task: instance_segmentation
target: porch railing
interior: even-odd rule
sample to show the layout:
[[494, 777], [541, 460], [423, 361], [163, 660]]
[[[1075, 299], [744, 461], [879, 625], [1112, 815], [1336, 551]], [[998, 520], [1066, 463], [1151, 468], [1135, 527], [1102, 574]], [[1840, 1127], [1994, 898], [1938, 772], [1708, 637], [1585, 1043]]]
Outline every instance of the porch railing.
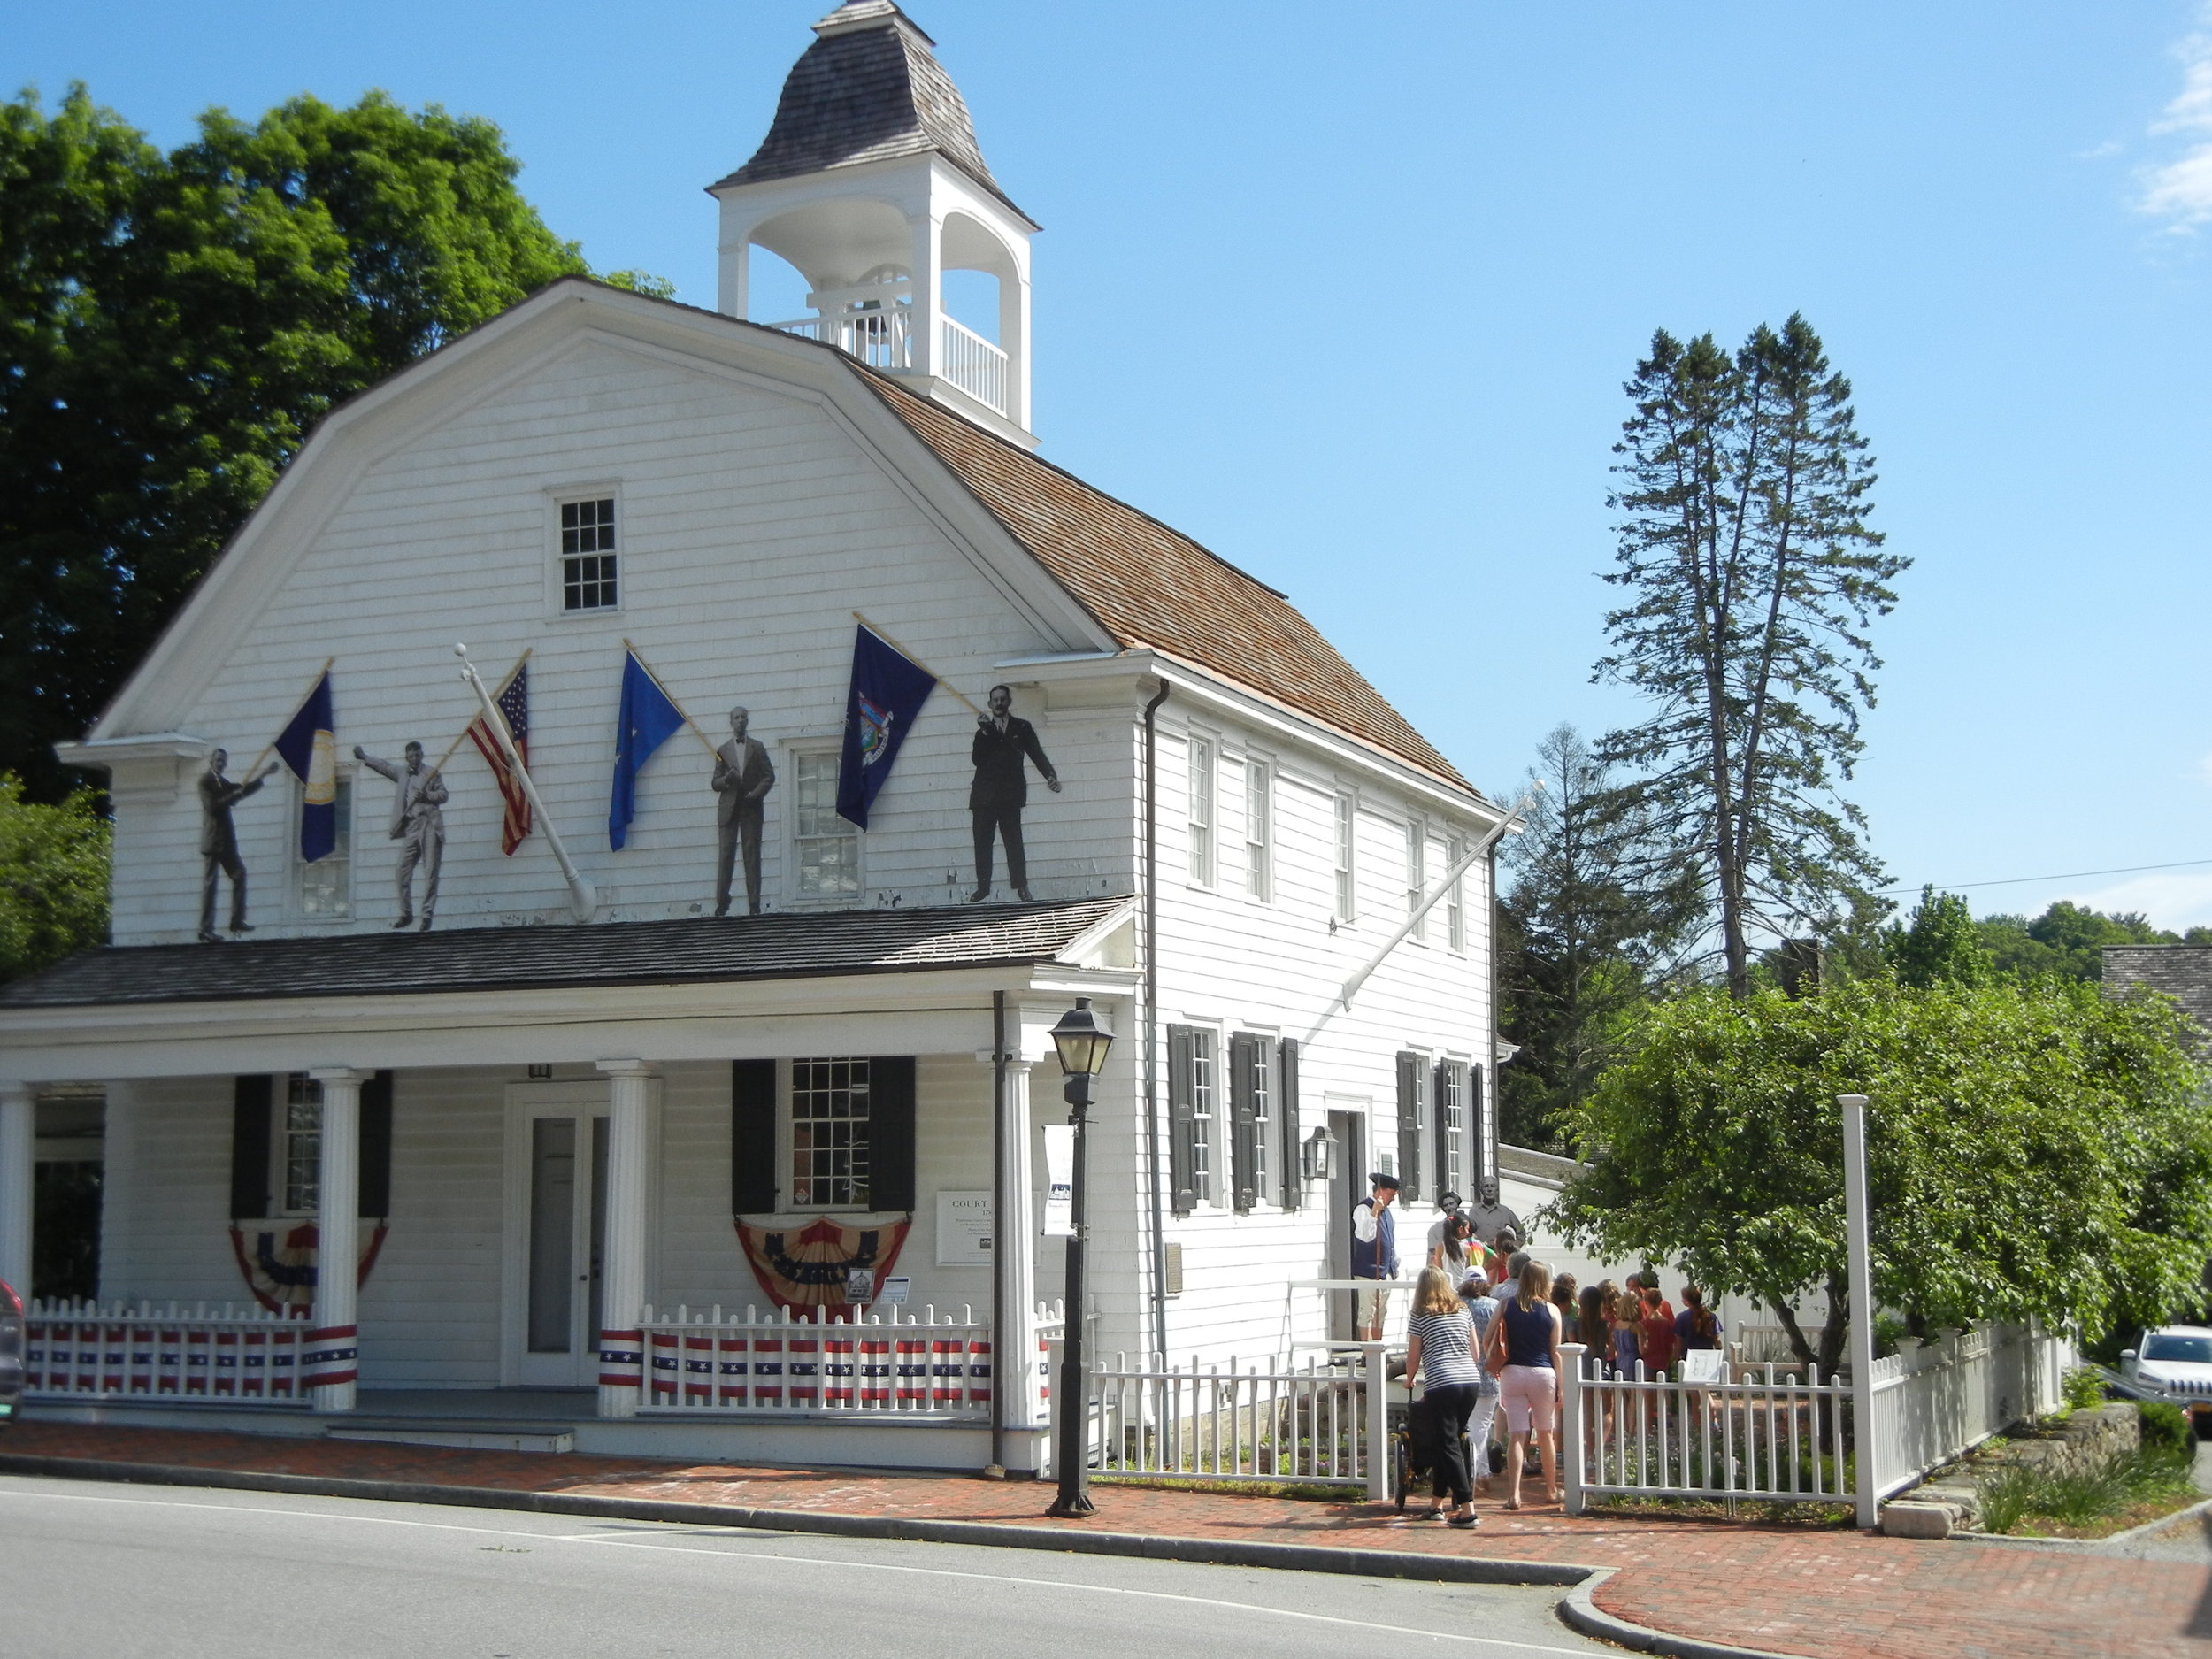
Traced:
[[[990, 1325], [964, 1308], [956, 1315], [927, 1307], [910, 1316], [895, 1308], [856, 1318], [794, 1316], [787, 1309], [695, 1310], [681, 1304], [672, 1311], [646, 1308], [642, 1323], [647, 1381], [640, 1412], [665, 1415], [853, 1414], [955, 1419], [988, 1418], [993, 1395], [994, 1358]], [[1058, 1317], [1056, 1309], [1039, 1308], [1040, 1328]]]
[[1088, 1464], [1095, 1478], [1182, 1479], [1231, 1485], [1271, 1481], [1364, 1488], [1370, 1498], [1388, 1496], [1391, 1386], [1386, 1378], [1386, 1343], [1369, 1343], [1332, 1356], [1208, 1365], [1195, 1358], [1187, 1364], [1131, 1363], [1125, 1353], [1100, 1360], [1089, 1371], [1084, 1402]]
[[36, 1301], [27, 1308], [24, 1339], [24, 1394], [32, 1399], [144, 1398], [208, 1399], [244, 1405], [303, 1406], [313, 1391], [303, 1381], [313, 1329], [305, 1319], [284, 1317], [254, 1306], [168, 1303], [165, 1308], [121, 1302]]
[[1007, 354], [995, 345], [948, 316], [941, 319], [941, 373], [954, 385], [1001, 415], [1007, 413]]
[[1808, 1367], [1801, 1377], [1773, 1364], [1721, 1365], [1713, 1379], [1688, 1380], [1647, 1373], [1640, 1362], [1632, 1375], [1608, 1377], [1603, 1362], [1578, 1345], [1564, 1345], [1560, 1439], [1567, 1513], [1581, 1513], [1591, 1495], [1848, 1503], [1854, 1496], [1852, 1463], [1845, 1450], [1852, 1388]]
[[888, 307], [782, 321], [768, 325], [774, 329], [833, 345], [864, 363], [879, 369], [902, 369], [910, 366], [910, 308], [903, 304]]

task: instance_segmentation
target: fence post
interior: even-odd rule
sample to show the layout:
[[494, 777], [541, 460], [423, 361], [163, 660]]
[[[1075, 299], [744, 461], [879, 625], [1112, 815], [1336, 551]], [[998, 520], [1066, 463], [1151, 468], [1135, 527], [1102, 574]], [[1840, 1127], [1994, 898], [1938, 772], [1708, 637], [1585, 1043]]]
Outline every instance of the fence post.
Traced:
[[1366, 1374], [1367, 1424], [1367, 1495], [1371, 1502], [1385, 1502], [1390, 1498], [1391, 1460], [1389, 1448], [1386, 1360], [1386, 1344], [1379, 1340], [1359, 1343]]
[[1583, 1358], [1587, 1350], [1583, 1344], [1562, 1344], [1559, 1352], [1564, 1366], [1559, 1379], [1561, 1416], [1559, 1453], [1564, 1473], [1563, 1513], [1572, 1517], [1583, 1513], [1584, 1448], [1582, 1423]]
[[1869, 1531], [1878, 1528], [1880, 1491], [1877, 1467], [1874, 1411], [1874, 1308], [1870, 1278], [1870, 1243], [1864, 1121], [1867, 1096], [1846, 1094], [1838, 1097], [1842, 1111], [1850, 1311], [1848, 1329], [1852, 1376], [1855, 1464], [1854, 1489], [1856, 1525]]

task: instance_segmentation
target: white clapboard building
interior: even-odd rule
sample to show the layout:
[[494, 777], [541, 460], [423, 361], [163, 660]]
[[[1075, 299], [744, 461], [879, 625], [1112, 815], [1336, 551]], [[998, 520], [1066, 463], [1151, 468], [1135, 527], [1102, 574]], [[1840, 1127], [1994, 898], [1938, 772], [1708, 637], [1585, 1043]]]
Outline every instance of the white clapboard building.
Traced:
[[[0, 994], [0, 1277], [28, 1280], [33, 1120], [40, 1100], [105, 1098], [100, 1296], [34, 1329], [33, 1394], [104, 1420], [252, 1421], [265, 1427], [891, 1464], [1036, 1466], [1044, 1408], [1038, 1356], [1062, 1286], [1063, 1242], [1045, 1234], [1046, 1126], [1067, 1119], [1048, 1028], [1084, 996], [1117, 1034], [1093, 1112], [1089, 1335], [1102, 1352], [1257, 1356], [1328, 1336], [1324, 1297], [1286, 1286], [1346, 1270], [1349, 1210], [1376, 1165], [1408, 1179], [1402, 1253], [1415, 1264], [1439, 1194], [1495, 1184], [1491, 833], [1502, 818], [1277, 590], [1035, 456], [1029, 405], [1029, 221], [995, 180], [929, 39], [886, 0], [855, 0], [818, 24], [757, 156], [718, 184], [724, 278], [718, 311], [564, 280], [332, 412], [68, 760], [106, 778], [114, 806], [113, 941]], [[862, 829], [835, 810], [859, 619], [937, 678]], [[1028, 726], [1025, 895], [1005, 868], [974, 898], [978, 711], [1002, 684]], [[215, 749], [234, 791], [325, 672], [335, 774], [280, 771], [227, 808], [247, 894], [241, 932], [208, 802]], [[401, 926], [394, 800], [408, 742], [442, 766], [443, 855], [434, 917]], [[457, 641], [494, 692], [526, 663], [527, 771], [544, 809], [509, 854], [499, 778], [464, 729], [480, 713]], [[736, 846], [733, 903], [716, 915], [724, 801], [713, 777], [738, 706], [774, 778], [758, 799], [758, 914]], [[639, 769], [626, 845], [610, 844], [618, 708], [629, 652], [690, 718]], [[747, 319], [749, 250], [772, 250], [814, 286], [804, 320]], [[996, 314], [955, 319], [942, 302], [948, 269], [995, 276]], [[334, 849], [308, 861], [303, 825], [334, 806]], [[356, 1271], [319, 1271], [323, 1240], [351, 1238]]]

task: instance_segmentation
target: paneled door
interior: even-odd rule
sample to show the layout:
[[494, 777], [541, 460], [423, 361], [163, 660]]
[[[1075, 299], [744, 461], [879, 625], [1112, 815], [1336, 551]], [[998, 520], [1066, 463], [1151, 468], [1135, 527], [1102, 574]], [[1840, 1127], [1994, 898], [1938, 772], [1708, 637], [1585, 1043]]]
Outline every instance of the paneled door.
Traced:
[[580, 1387], [596, 1384], [596, 1341], [602, 1321], [602, 1276], [607, 1206], [606, 1172], [609, 1121], [602, 1103], [525, 1099], [511, 1109], [509, 1125], [509, 1251], [506, 1375], [521, 1386]]

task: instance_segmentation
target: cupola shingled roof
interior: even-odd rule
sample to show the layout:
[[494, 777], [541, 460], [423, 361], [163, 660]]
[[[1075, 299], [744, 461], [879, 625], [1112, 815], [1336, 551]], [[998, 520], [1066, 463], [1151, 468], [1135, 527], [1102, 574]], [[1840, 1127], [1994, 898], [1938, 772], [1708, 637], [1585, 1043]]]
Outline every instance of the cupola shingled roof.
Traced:
[[1206, 669], [1472, 794], [1471, 785], [1279, 594], [1181, 534], [883, 376], [856, 365], [855, 372], [1056, 580], [1075, 595], [1125, 648], [1147, 647]]
[[837, 167], [935, 151], [1018, 212], [994, 178], [981, 154], [965, 101], [931, 50], [933, 42], [889, 0], [849, 0], [814, 26], [818, 39], [802, 55], [785, 82], [769, 134], [749, 162], [709, 189], [794, 177]]

